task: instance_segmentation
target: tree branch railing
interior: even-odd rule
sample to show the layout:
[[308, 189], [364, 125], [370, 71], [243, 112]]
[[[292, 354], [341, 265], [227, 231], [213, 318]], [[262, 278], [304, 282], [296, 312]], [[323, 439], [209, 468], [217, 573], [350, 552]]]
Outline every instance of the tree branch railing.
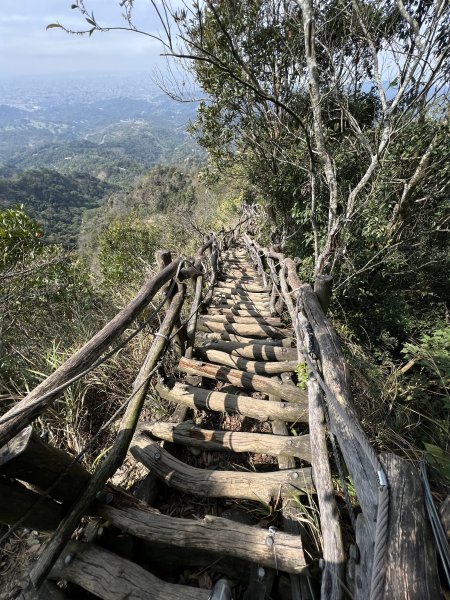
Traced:
[[[18, 527], [31, 526], [36, 529], [56, 530], [40, 556], [31, 574], [29, 591], [31, 595], [42, 586], [54, 562], [70, 538], [81, 517], [90, 513], [96, 496], [123, 462], [132, 439], [152, 377], [160, 365], [170, 341], [175, 340], [175, 346], [183, 355], [192, 347], [197, 316], [217, 278], [219, 244], [233, 232], [222, 231], [220, 243], [217, 235], [210, 234], [193, 259], [171, 259], [169, 252], [167, 264], [141, 288], [135, 298], [81, 348], [24, 398], [0, 418], [0, 488], [2, 492], [2, 502], [0, 508], [0, 521], [11, 526], [8, 532], [1, 538], [0, 543], [6, 540]], [[108, 360], [148, 325], [166, 304], [166, 314], [158, 332], [154, 333], [152, 344], [134, 384], [132, 394], [107, 423], [103, 425], [78, 456], [74, 457], [40, 440], [28, 425], [50, 406], [66, 388]], [[79, 462], [99, 433], [112, 425], [123, 410], [125, 410], [112, 446], [93, 474], [85, 470]], [[161, 302], [144, 323], [108, 352], [104, 353], [145, 309], [158, 292], [168, 285]], [[194, 293], [193, 301], [188, 319], [180, 324], [180, 314], [186, 299], [186, 279], [191, 279]], [[185, 330], [188, 334], [188, 344], [178, 349], [176, 344], [183, 340]], [[32, 491], [10, 477], [32, 484], [38, 488]], [[208, 272], [204, 266], [205, 257], [211, 262]], [[203, 282], [208, 276], [207, 291], [204, 296]]]
[[[267, 277], [271, 296], [272, 315], [281, 314], [284, 306], [288, 310], [297, 340], [299, 363], [306, 363], [308, 374], [309, 423], [312, 446], [312, 471], [318, 499], [323, 540], [323, 553], [324, 563], [321, 598], [337, 600], [344, 597], [345, 565], [347, 569], [347, 582], [356, 600], [438, 598], [440, 593], [436, 557], [425, 512], [419, 475], [410, 463], [393, 454], [377, 455], [364, 432], [351, 398], [349, 371], [336, 333], [325, 314], [331, 297], [332, 278], [317, 278], [314, 289], [299, 280], [297, 273], [298, 262], [287, 257], [271, 248], [264, 248], [245, 234], [243, 240], [261, 276]], [[349, 548], [350, 559], [346, 563], [326, 441], [325, 422], [332, 442], [336, 440], [354, 486], [361, 510], [354, 524], [357, 543]], [[412, 540], [420, 541], [420, 550]], [[350, 517], [354, 510], [349, 506]], [[340, 457], [334, 458], [338, 464]]]

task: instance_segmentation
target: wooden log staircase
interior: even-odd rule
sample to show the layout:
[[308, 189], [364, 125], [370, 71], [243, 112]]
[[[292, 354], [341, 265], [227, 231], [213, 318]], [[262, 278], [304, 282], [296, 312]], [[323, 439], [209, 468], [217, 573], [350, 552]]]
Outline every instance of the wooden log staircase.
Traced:
[[[275, 271], [276, 252], [266, 256], [274, 275], [270, 286], [261, 272], [260, 248], [255, 261], [248, 243], [235, 243], [222, 250], [210, 241], [203, 246], [189, 270], [162, 252], [158, 284], [145, 284], [152, 294], [178, 275], [178, 284], [166, 297], [167, 316], [135, 383], [132, 399], [118, 432], [119, 445], [113, 447], [100, 469], [92, 476], [72, 459], [41, 441], [28, 425], [50, 400], [87, 365], [83, 349], [68, 361], [69, 366], [50, 376], [52, 382], [40, 384], [45, 396], [34, 391], [12, 413], [10, 422], [4, 416], [3, 446], [0, 450], [0, 488], [4, 509], [0, 509], [2, 522], [56, 531], [31, 574], [29, 587], [22, 592], [22, 598], [69, 598], [136, 599], [223, 599], [338, 600], [345, 597], [343, 548], [328, 459], [319, 387], [312, 374], [306, 390], [294, 383], [299, 354], [296, 346], [302, 322], [291, 297], [299, 288], [294, 262], [285, 261], [281, 270]], [[363, 507], [356, 536], [361, 556], [350, 553], [347, 570], [355, 599], [369, 598], [370, 576], [374, 558], [376, 502], [365, 488], [360, 491]], [[194, 300], [187, 328], [187, 343], [174, 376], [159, 376], [147, 392], [165, 341], [179, 320], [184, 291], [183, 277], [193, 279]], [[387, 566], [387, 598], [432, 598], [438, 589], [433, 554], [426, 534], [422, 544], [430, 565], [417, 567], [417, 573], [429, 572], [427, 584], [395, 586]], [[106, 482], [127, 450], [148, 472], [134, 495]], [[311, 562], [304, 508], [313, 497], [318, 498], [324, 546], [324, 560]], [[355, 464], [355, 481], [364, 480], [360, 472], [371, 468], [356, 446], [361, 440], [337, 419], [336, 434], [349, 437], [349, 465]], [[173, 414], [168, 422], [137, 420], [144, 401], [151, 403], [155, 397], [172, 404]], [[212, 268], [211, 290], [207, 295], [206, 312], [197, 318], [197, 311], [201, 308], [203, 273], [200, 268], [202, 253], [209, 249]], [[327, 343], [328, 329], [320, 336], [324, 316], [314, 295], [312, 321], [322, 344]], [[211, 589], [188, 584], [191, 573], [208, 574]], [[108, 325], [98, 348], [89, 341], [92, 360], [102, 354], [112, 326]], [[277, 289], [279, 298], [287, 291], [284, 302], [293, 319], [276, 314]], [[94, 519], [73, 538], [72, 534], [80, 517], [92, 515]], [[116, 318], [114, 326], [120, 334], [129, 322], [131, 311], [125, 307], [123, 324]], [[344, 368], [340, 363], [327, 381], [332, 385]], [[149, 291], [140, 293], [140, 306], [149, 301]], [[418, 528], [423, 515], [417, 507], [414, 531]], [[184, 343], [179, 331], [171, 336], [180, 347]], [[319, 566], [328, 575], [317, 585]], [[397, 549], [391, 544], [389, 557], [395, 562]], [[50, 493], [39, 497], [39, 491], [50, 485]], [[85, 489], [74, 505], [69, 500]], [[344, 407], [347, 400], [343, 391], [339, 399]], [[327, 357], [321, 356], [325, 375]], [[398, 564], [406, 565], [409, 561], [403, 556]], [[38, 511], [31, 510], [38, 496]], [[63, 473], [52, 485], [59, 468]], [[24, 488], [22, 481], [38, 486]], [[392, 540], [402, 537], [394, 530]]]

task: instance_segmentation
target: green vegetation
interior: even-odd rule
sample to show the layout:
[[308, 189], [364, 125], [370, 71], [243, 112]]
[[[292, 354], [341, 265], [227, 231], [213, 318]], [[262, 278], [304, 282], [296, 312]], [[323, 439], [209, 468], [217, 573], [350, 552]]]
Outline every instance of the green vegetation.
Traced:
[[99, 206], [105, 195], [113, 189], [109, 184], [89, 175], [78, 173], [74, 175], [63, 175], [56, 171], [47, 169], [33, 169], [12, 177], [0, 179], [0, 208], [12, 206], [23, 205], [29, 214], [41, 223], [46, 243], [61, 243], [68, 248], [76, 247], [79, 230], [83, 213], [87, 209]]

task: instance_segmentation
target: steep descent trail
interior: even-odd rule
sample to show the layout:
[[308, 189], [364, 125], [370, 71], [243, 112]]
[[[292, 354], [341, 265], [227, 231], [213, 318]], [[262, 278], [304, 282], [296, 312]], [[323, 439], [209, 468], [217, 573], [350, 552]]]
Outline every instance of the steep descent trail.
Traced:
[[[293, 597], [311, 597], [296, 595], [294, 590], [306, 589], [306, 564], [294, 500], [312, 490], [310, 459], [309, 435], [289, 436], [286, 423], [306, 423], [308, 412], [306, 393], [288, 381], [297, 364], [292, 331], [284, 326], [279, 318], [271, 318], [268, 308], [269, 296], [242, 248], [234, 248], [224, 255], [222, 275], [217, 283], [209, 310], [197, 323], [198, 337], [193, 359], [182, 358], [179, 363], [179, 381], [161, 382], [155, 387], [159, 396], [184, 408], [202, 412], [204, 422], [220, 423], [216, 430], [189, 420], [151, 423], [141, 422], [130, 447], [132, 455], [149, 470], [151, 475], [182, 495], [180, 501], [189, 502], [189, 497], [201, 497], [204, 503], [196, 520], [169, 516], [147, 506], [116, 490], [97, 512], [125, 534], [162, 549], [167, 561], [175, 563], [180, 550], [207, 551], [219, 564], [212, 576], [230, 575], [225, 566], [221, 569], [221, 560], [241, 561], [244, 568], [238, 586], [250, 598], [265, 597], [249, 591], [256, 585], [262, 594], [269, 593], [276, 573], [284, 572], [291, 577]], [[72, 582], [101, 598], [121, 597], [124, 592], [138, 598], [146, 588], [148, 598], [209, 598], [209, 591], [166, 583], [132, 562], [92, 543], [72, 542], [67, 554], [57, 562], [51, 575]], [[215, 515], [223, 513], [230, 503], [256, 503], [273, 508], [272, 524], [278, 517], [277, 526], [252, 526]], [[227, 455], [226, 469], [192, 466], [192, 453]], [[258, 422], [261, 432], [248, 431], [242, 425], [251, 420]], [[235, 418], [232, 429], [226, 430], [226, 416]], [[212, 499], [216, 499], [214, 514], [206, 514]], [[249, 456], [254, 467], [252, 472], [247, 466]], [[119, 575], [126, 572], [131, 574], [124, 579]]]

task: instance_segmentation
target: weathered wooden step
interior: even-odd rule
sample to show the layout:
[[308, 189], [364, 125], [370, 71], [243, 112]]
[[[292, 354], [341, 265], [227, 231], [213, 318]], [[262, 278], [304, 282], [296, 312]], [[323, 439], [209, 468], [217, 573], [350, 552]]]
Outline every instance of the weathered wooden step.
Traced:
[[195, 354], [199, 359], [221, 365], [260, 375], [269, 375], [280, 374], [284, 372], [294, 372], [298, 365], [298, 360], [290, 361], [278, 361], [272, 362], [258, 361], [254, 361], [239, 357], [214, 349], [200, 348], [195, 348]]
[[232, 283], [227, 284], [219, 281], [219, 282], [215, 287], [215, 289], [220, 290], [225, 290], [229, 292], [235, 291], [244, 292], [248, 292], [256, 294], [263, 294], [261, 293], [270, 294], [270, 289], [255, 285], [247, 284], [245, 282], [232, 284]]
[[281, 327], [283, 324], [279, 317], [263, 317], [258, 314], [257, 316], [243, 315], [237, 315], [227, 314], [223, 315], [217, 314], [208, 314], [199, 318], [197, 322], [210, 322], [233, 323], [243, 323], [241, 324], [252, 323], [265, 324], [270, 326]]
[[187, 421], [181, 423], [159, 422], [152, 424], [143, 423], [140, 430], [162, 440], [201, 448], [211, 451], [231, 451], [239, 453], [248, 452], [277, 456], [281, 455], [295, 457], [311, 462], [310, 442], [308, 435], [300, 436], [279, 435], [252, 433], [232, 431], [215, 431], [199, 428], [191, 422]]
[[280, 339], [262, 338], [255, 338], [223, 332], [210, 332], [204, 333], [205, 340], [214, 341], [225, 341], [242, 343], [252, 345], [256, 344], [290, 348], [294, 345], [294, 341], [292, 337], [288, 337]]
[[[164, 582], [133, 562], [120, 557], [113, 553], [94, 545], [75, 541], [70, 543], [55, 564], [51, 572], [50, 579], [61, 579], [75, 584], [99, 598], [106, 600], [140, 600], [144, 599], [149, 600], [206, 600], [210, 599], [210, 592], [206, 590]], [[72, 557], [70, 561], [66, 560], [68, 556]]]
[[227, 323], [202, 320], [198, 321], [197, 330], [208, 333], [227, 333], [252, 338], [267, 338], [280, 339], [287, 338], [291, 332], [289, 330], [277, 328], [267, 325], [256, 323]]
[[261, 392], [267, 394], [271, 394], [279, 398], [292, 402], [307, 404], [307, 392], [297, 387], [286, 385], [271, 378], [258, 375], [238, 370], [186, 358], [182, 358], [179, 363], [179, 369], [186, 373], [226, 382], [232, 385]]
[[257, 563], [268, 568], [276, 568], [289, 573], [301, 573], [307, 568], [300, 537], [276, 531], [276, 556], [271, 545], [267, 541], [271, 534], [265, 529], [241, 524], [224, 518], [207, 515], [201, 520], [177, 518], [164, 515], [149, 507], [141, 508], [125, 505], [124, 507], [102, 506], [98, 513], [122, 531], [154, 544], [187, 548], [194, 550], [207, 548], [211, 553], [222, 556], [229, 556]]
[[133, 456], [158, 477], [171, 487], [181, 492], [203, 497], [232, 498], [269, 502], [274, 498], [313, 491], [311, 468], [293, 469], [283, 471], [258, 473], [252, 472], [224, 471], [201, 469], [190, 466], [175, 458], [157, 443], [144, 434], [138, 433], [134, 436], [130, 449]]
[[259, 361], [298, 361], [298, 356], [297, 349], [293, 348], [289, 348], [253, 343], [252, 344], [246, 343], [219, 341], [221, 340], [212, 340], [210, 344], [202, 347], [207, 350], [212, 349], [243, 358]]
[[242, 300], [246, 301], [250, 301], [260, 303], [270, 303], [270, 297], [266, 292], [262, 293], [256, 293], [243, 291], [239, 291], [233, 292], [234, 291], [221, 290], [216, 288], [214, 293], [214, 297], [218, 298]]
[[196, 410], [208, 410], [230, 414], [236, 414], [262, 421], [283, 420], [287, 422], [308, 422], [308, 407], [306, 403], [297, 404], [284, 402], [260, 400], [247, 396], [214, 391], [178, 383], [169, 388], [160, 383], [156, 385], [156, 392], [164, 399]]
[[208, 310], [208, 314], [212, 314], [233, 315], [237, 316], [270, 317], [273, 315], [267, 310], [251, 310], [245, 309], [223, 308], [216, 308], [215, 306], [211, 306]]

